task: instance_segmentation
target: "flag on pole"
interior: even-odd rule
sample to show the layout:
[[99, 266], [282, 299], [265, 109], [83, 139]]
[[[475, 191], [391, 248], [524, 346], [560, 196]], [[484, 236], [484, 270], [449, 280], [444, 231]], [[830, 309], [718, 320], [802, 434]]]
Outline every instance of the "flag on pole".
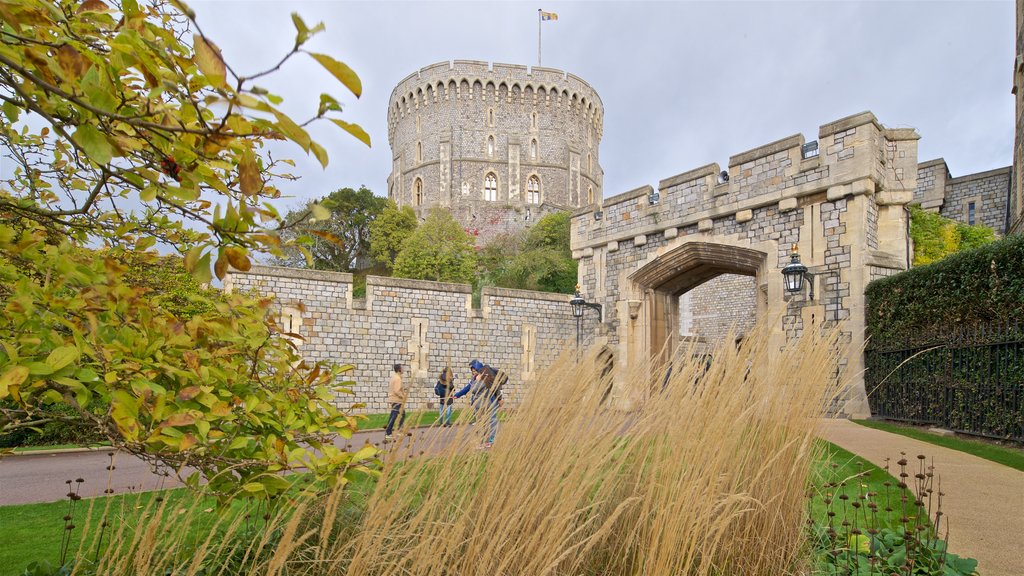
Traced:
[[541, 21], [556, 21], [558, 18], [557, 13], [540, 11]]

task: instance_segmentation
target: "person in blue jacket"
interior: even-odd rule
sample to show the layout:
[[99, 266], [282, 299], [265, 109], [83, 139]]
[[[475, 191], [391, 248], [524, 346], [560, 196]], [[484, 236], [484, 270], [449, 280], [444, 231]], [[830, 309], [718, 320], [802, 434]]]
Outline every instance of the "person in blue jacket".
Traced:
[[487, 438], [482, 447], [490, 448], [495, 438], [498, 426], [498, 410], [503, 404], [503, 398], [502, 387], [507, 379], [504, 373], [489, 366], [474, 358], [469, 364], [473, 377], [467, 385], [452, 396], [456, 398], [460, 398], [468, 393], [475, 412], [489, 417], [489, 426]]

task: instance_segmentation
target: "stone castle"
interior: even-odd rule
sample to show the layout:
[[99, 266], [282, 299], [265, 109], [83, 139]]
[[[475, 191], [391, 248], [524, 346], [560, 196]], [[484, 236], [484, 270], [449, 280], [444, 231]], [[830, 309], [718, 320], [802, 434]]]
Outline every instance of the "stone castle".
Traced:
[[[497, 234], [519, 230], [551, 210], [573, 211], [573, 254], [579, 261], [583, 295], [603, 309], [582, 319], [583, 341], [608, 351], [605, 357], [619, 372], [689, 338], [719, 341], [731, 328], [742, 333], [756, 317], [780, 302], [786, 311], [774, 337], [781, 343], [815, 324], [842, 321], [854, 351], [863, 345], [863, 289], [870, 280], [908, 269], [911, 255], [906, 204], [915, 203], [961, 222], [990, 226], [1001, 234], [1024, 233], [1024, 0], [1017, 0], [1017, 55], [1013, 79], [1016, 119], [1013, 167], [954, 177], [942, 158], [918, 163], [916, 131], [885, 128], [869, 111], [824, 124], [813, 142], [799, 134], [732, 156], [726, 169], [714, 164], [690, 170], [645, 187], [605, 198], [599, 152], [604, 110], [597, 94], [584, 80], [557, 70], [469, 61], [443, 62], [422, 69], [398, 83], [387, 108], [394, 169], [388, 179], [388, 197], [420, 213], [436, 205], [449, 210], [484, 243]], [[561, 353], [572, 349], [576, 325], [565, 295], [485, 288], [478, 308], [467, 285], [368, 277], [366, 298], [353, 298], [351, 274], [254, 266], [225, 280], [226, 289], [252, 290], [277, 298], [283, 326], [302, 337], [299, 350], [312, 359], [352, 362], [355, 397], [339, 398], [339, 404], [364, 403], [368, 412], [385, 411], [386, 377], [393, 362], [410, 365], [411, 409], [433, 407], [433, 375], [449, 362], [462, 380], [469, 358], [479, 357], [510, 372], [512, 399]], [[858, 381], [864, 358], [854, 352], [845, 364], [854, 381], [837, 413], [865, 415], [864, 389]], [[810, 273], [799, 294], [782, 289], [781, 271], [795, 245]], [[617, 387], [615, 397], [625, 405], [637, 393]]]
[[393, 155], [393, 167], [388, 179], [388, 196], [400, 206], [412, 206], [421, 218], [433, 206], [445, 207], [482, 244], [497, 234], [523, 229], [550, 211], [569, 210], [600, 202], [603, 195], [603, 172], [598, 159], [604, 111], [598, 94], [582, 79], [563, 71], [547, 68], [459, 60], [430, 65], [401, 80], [392, 93], [388, 108], [388, 137]]

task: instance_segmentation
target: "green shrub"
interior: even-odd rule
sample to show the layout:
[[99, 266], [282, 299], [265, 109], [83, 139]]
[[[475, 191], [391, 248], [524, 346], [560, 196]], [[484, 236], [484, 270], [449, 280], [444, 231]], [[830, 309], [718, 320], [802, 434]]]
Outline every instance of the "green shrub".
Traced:
[[1018, 235], [954, 254], [932, 264], [913, 268], [900, 274], [874, 281], [866, 289], [867, 305], [867, 334], [875, 347], [893, 344], [908, 345], [930, 336], [938, 331], [984, 325], [996, 321], [1024, 318], [1024, 236]]

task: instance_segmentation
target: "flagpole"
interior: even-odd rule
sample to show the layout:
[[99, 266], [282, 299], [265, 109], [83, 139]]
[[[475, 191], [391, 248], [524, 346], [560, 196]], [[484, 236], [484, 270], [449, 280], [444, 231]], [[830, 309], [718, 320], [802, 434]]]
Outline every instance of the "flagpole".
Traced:
[[541, 66], [541, 27], [542, 29], [541, 22], [541, 9], [538, 9], [538, 66]]

